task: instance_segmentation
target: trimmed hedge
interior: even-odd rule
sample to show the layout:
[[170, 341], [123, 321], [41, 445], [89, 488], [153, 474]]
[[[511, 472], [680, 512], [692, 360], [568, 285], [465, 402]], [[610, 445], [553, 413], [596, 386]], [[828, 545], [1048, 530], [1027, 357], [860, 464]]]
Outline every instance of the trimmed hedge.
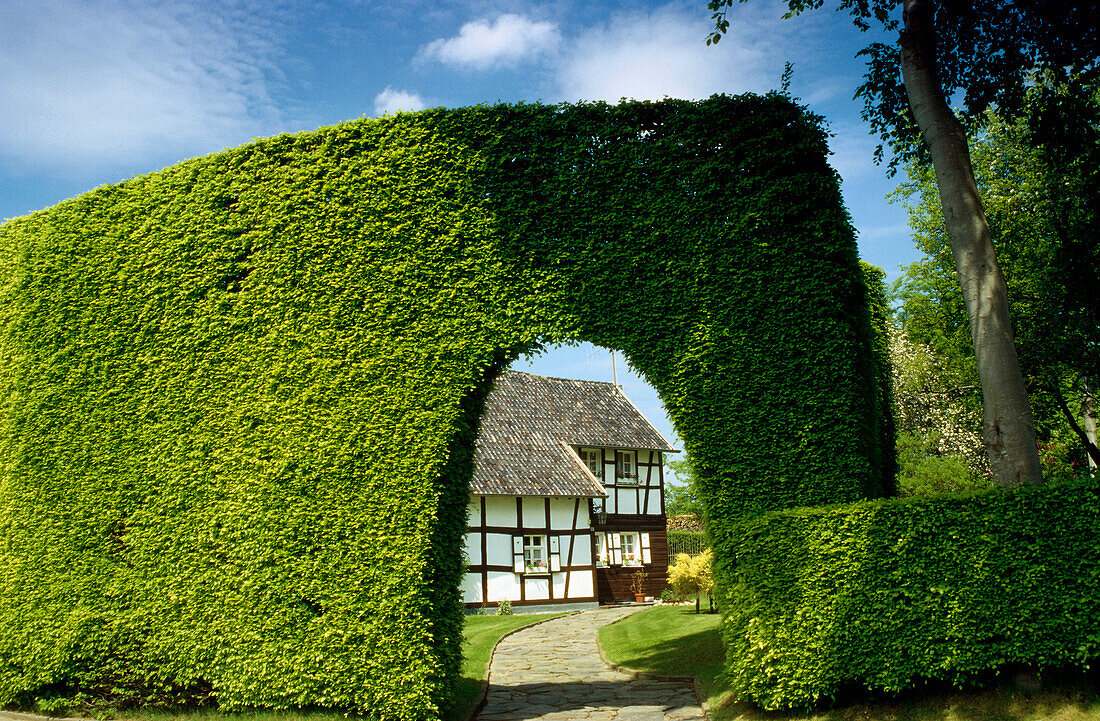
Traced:
[[[438, 109], [263, 140], [98, 189], [0, 228], [0, 705], [84, 694], [131, 704], [212, 693], [223, 708], [321, 706], [388, 718], [419, 719], [437, 715], [459, 670], [465, 507], [479, 410], [494, 377], [517, 355], [546, 343], [587, 340], [621, 350], [658, 390], [701, 473], [713, 513], [728, 520], [776, 508], [879, 496], [889, 477], [882, 464], [866, 292], [819, 121], [781, 96], [715, 97], [707, 101]], [[733, 524], [712, 529], [730, 547]]]
[[768, 709], [807, 707], [832, 698], [848, 684], [895, 693], [936, 679], [962, 685], [1006, 664], [1081, 665], [1100, 656], [1100, 487], [1078, 486], [858, 503], [842, 506], [774, 512], [747, 522], [731, 556], [733, 585], [723, 590], [724, 630], [730, 679], [743, 696]]

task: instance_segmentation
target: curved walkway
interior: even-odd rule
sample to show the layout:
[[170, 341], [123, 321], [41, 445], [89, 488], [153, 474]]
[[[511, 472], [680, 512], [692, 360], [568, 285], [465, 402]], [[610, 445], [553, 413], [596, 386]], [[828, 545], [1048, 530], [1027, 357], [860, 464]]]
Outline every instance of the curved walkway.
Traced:
[[627, 607], [588, 611], [545, 622], [505, 637], [496, 648], [491, 662], [488, 693], [485, 706], [477, 717], [478, 721], [581, 721], [703, 721], [704, 715], [691, 685], [685, 682], [644, 679], [609, 668], [599, 654], [596, 636], [598, 628], [640, 610]]

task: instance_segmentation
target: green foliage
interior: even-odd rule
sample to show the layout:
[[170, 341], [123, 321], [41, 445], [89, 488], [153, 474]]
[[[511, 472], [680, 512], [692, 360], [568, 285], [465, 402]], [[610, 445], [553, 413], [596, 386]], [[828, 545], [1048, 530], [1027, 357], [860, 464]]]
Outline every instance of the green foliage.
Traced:
[[498, 605], [496, 615], [501, 616], [507, 616], [514, 614], [510, 599], [502, 599]]
[[992, 478], [987, 474], [977, 474], [969, 468], [964, 457], [956, 454], [942, 454], [935, 448], [929, 447], [927, 439], [912, 433], [901, 433], [898, 438], [899, 473], [897, 479], [898, 495], [905, 497], [941, 494], [992, 488]]
[[[1100, 30], [1093, 0], [1026, 1], [1007, 4], [996, 0], [969, 0], [965, 2], [929, 0], [930, 30], [935, 40], [936, 76], [946, 99], [962, 96], [958, 113], [967, 127], [981, 126], [992, 108], [1014, 116], [1021, 112], [1037, 76], [1048, 76], [1062, 82], [1093, 78], [1100, 58]], [[893, 153], [889, 168], [895, 169], [899, 161], [910, 161], [926, 152], [913, 119], [899, 68], [897, 43], [873, 42], [857, 53], [866, 59], [867, 71], [856, 95], [864, 100], [862, 116]], [[851, 16], [854, 26], [862, 32], [876, 25], [895, 38], [902, 28], [902, 5], [895, 0], [838, 0], [829, 4]], [[728, 29], [727, 8], [748, 0], [707, 0], [716, 26], [706, 43], [717, 42]], [[788, 17], [825, 6], [824, 0], [787, 0]], [[1067, 138], [1063, 124], [1057, 131], [1060, 141]], [[876, 151], [876, 162], [883, 159], [882, 145]]]
[[713, 553], [708, 549], [702, 553], [694, 556], [685, 553], [677, 554], [674, 563], [668, 568], [668, 583], [678, 600], [687, 600], [694, 597], [696, 602], [696, 612], [699, 612], [699, 599], [702, 594], [711, 594], [714, 589], [714, 582], [712, 570]]
[[705, 518], [705, 506], [700, 496], [699, 492], [696, 472], [692, 466], [690, 458], [686, 456], [679, 460], [668, 460], [667, 464], [676, 480], [666, 479], [665, 496], [665, 515], [670, 518], [686, 514], [694, 514], [700, 518]]
[[[969, 383], [952, 364], [936, 354], [928, 345], [911, 341], [906, 333], [891, 324], [890, 329], [890, 354], [893, 374], [894, 408], [893, 416], [899, 429], [897, 444], [899, 463], [899, 484], [903, 485], [922, 474], [917, 465], [935, 473], [937, 469], [959, 477], [952, 469], [959, 469], [974, 479], [952, 488], [957, 491], [974, 486], [978, 479], [985, 479], [983, 487], [991, 485], [991, 469], [981, 433], [982, 413], [977, 382]], [[901, 495], [915, 495], [912, 487]]]
[[883, 489], [883, 495], [894, 495], [896, 489], [893, 480], [897, 472], [898, 463], [895, 446], [896, 424], [894, 409], [894, 380], [890, 346], [890, 328], [889, 323], [890, 311], [884, 270], [860, 260], [860, 265], [867, 294], [870, 326], [868, 333], [872, 340], [871, 355], [876, 382], [868, 385], [869, 400], [877, 410], [876, 417], [878, 424], [874, 449], [883, 478], [887, 479]]
[[356, 122], [260, 141], [112, 185], [0, 227], [0, 705], [106, 689], [139, 704], [180, 693], [210, 693], [222, 708], [316, 706], [404, 720], [435, 717], [460, 670], [462, 549], [477, 416], [494, 377], [517, 355], [546, 343], [586, 341], [620, 349], [661, 394], [699, 472], [719, 559], [737, 540], [735, 520], [772, 509], [881, 495], [884, 486], [866, 302], [855, 246], [818, 121], [783, 97], [715, 97], [707, 101], [441, 109]]
[[[1013, 124], [991, 114], [986, 131], [970, 140], [975, 178], [983, 198], [997, 255], [1006, 277], [1021, 368], [1027, 380], [1039, 441], [1046, 445], [1072, 432], [1070, 421], [1079, 415], [1081, 399], [1092, 395], [1091, 385], [1100, 373], [1100, 327], [1097, 323], [1100, 302], [1100, 103], [1094, 90], [1079, 96], [1071, 90], [1042, 84], [1032, 91], [1026, 115]], [[914, 164], [896, 195], [906, 198], [914, 239], [924, 254], [893, 287], [898, 322], [909, 342], [927, 346], [942, 365], [943, 388], [970, 389], [949, 399], [956, 407], [951, 416], [980, 415], [981, 400], [966, 313], [944, 224], [934, 174], [930, 168]], [[1058, 144], [1056, 136], [1069, 128], [1076, 128], [1071, 148]], [[1075, 451], [1077, 465], [1084, 461], [1084, 450]], [[1059, 125], [1057, 133], [1042, 129], [1051, 124]]]
[[730, 678], [741, 694], [767, 708], [804, 707], [828, 700], [850, 683], [889, 692], [913, 688], [933, 679], [962, 685], [1006, 664], [1083, 665], [1100, 656], [1100, 547], [1100, 487], [1078, 485], [859, 503], [839, 506], [774, 512], [747, 522], [727, 561], [734, 565], [734, 583], [722, 592]]

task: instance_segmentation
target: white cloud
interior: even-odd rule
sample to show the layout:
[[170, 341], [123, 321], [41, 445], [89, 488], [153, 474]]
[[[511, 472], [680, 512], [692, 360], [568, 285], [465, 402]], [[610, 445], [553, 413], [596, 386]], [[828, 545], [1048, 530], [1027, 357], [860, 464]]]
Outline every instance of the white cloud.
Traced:
[[283, 52], [282, 45], [288, 13], [281, 6], [257, 8], [231, 0], [208, 6], [191, 3], [130, 3], [123, 0], [44, 0], [33, 3], [5, 3], [0, 10], [0, 23], [6, 37], [0, 47], [0, 158], [25, 166], [79, 170], [99, 165], [117, 167], [136, 162], [167, 162], [233, 145], [277, 129], [280, 114], [272, 94], [280, 81], [271, 74]]
[[388, 86], [374, 98], [375, 115], [380, 116], [401, 111], [418, 111], [427, 107], [422, 98], [417, 94], [402, 90], [395, 90]]
[[557, 75], [560, 97], [565, 100], [661, 99], [666, 96], [689, 99], [703, 98], [715, 93], [763, 92], [778, 86], [783, 67], [784, 47], [789, 45], [792, 28], [783, 25], [779, 19], [780, 9], [767, 3], [737, 6], [737, 18], [718, 46], [707, 46], [704, 41], [713, 24], [697, 3], [674, 3], [650, 11], [640, 10], [616, 14], [605, 23], [588, 29], [565, 48]]
[[492, 67], [513, 66], [522, 61], [552, 52], [559, 45], [561, 38], [558, 28], [553, 22], [533, 21], [524, 16], [513, 14], [501, 14], [492, 21], [482, 19], [466, 23], [461, 28], [457, 36], [447, 39], [438, 39], [422, 47], [417, 56], [420, 60], [433, 59], [449, 65], [485, 70]]

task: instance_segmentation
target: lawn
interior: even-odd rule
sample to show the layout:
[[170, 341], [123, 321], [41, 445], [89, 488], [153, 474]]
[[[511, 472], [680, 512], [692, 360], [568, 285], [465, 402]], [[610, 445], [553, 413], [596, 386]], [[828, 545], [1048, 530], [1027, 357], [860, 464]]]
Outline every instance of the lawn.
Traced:
[[695, 675], [715, 721], [928, 721], [1100, 721], [1100, 687], [1095, 674], [1090, 678], [1074, 677], [1055, 683], [1048, 679], [1042, 690], [1029, 690], [1026, 677], [1019, 685], [1009, 678], [1000, 686], [969, 692], [946, 690], [911, 693], [895, 699], [861, 700], [816, 713], [790, 714], [760, 711], [732, 700], [732, 691], [720, 676], [723, 654], [718, 632], [719, 615], [715, 614], [694, 614], [694, 606], [658, 606], [602, 628], [599, 633], [599, 640], [606, 656], [615, 663], [640, 671], [673, 676]]
[[696, 675], [709, 706], [714, 710], [728, 694], [728, 688], [717, 678], [723, 667], [724, 655], [718, 631], [720, 616], [715, 613], [694, 613], [694, 606], [670, 606], [655, 607], [632, 615], [616, 623], [602, 627], [599, 632], [599, 642], [607, 658], [617, 664], [635, 670], [669, 676]]
[[463, 633], [463, 664], [461, 676], [456, 686], [453, 703], [445, 717], [450, 721], [463, 721], [471, 709], [480, 699], [481, 691], [486, 679], [492, 651], [499, 640], [509, 632], [525, 626], [565, 614], [558, 613], [494, 616], [466, 616]]

